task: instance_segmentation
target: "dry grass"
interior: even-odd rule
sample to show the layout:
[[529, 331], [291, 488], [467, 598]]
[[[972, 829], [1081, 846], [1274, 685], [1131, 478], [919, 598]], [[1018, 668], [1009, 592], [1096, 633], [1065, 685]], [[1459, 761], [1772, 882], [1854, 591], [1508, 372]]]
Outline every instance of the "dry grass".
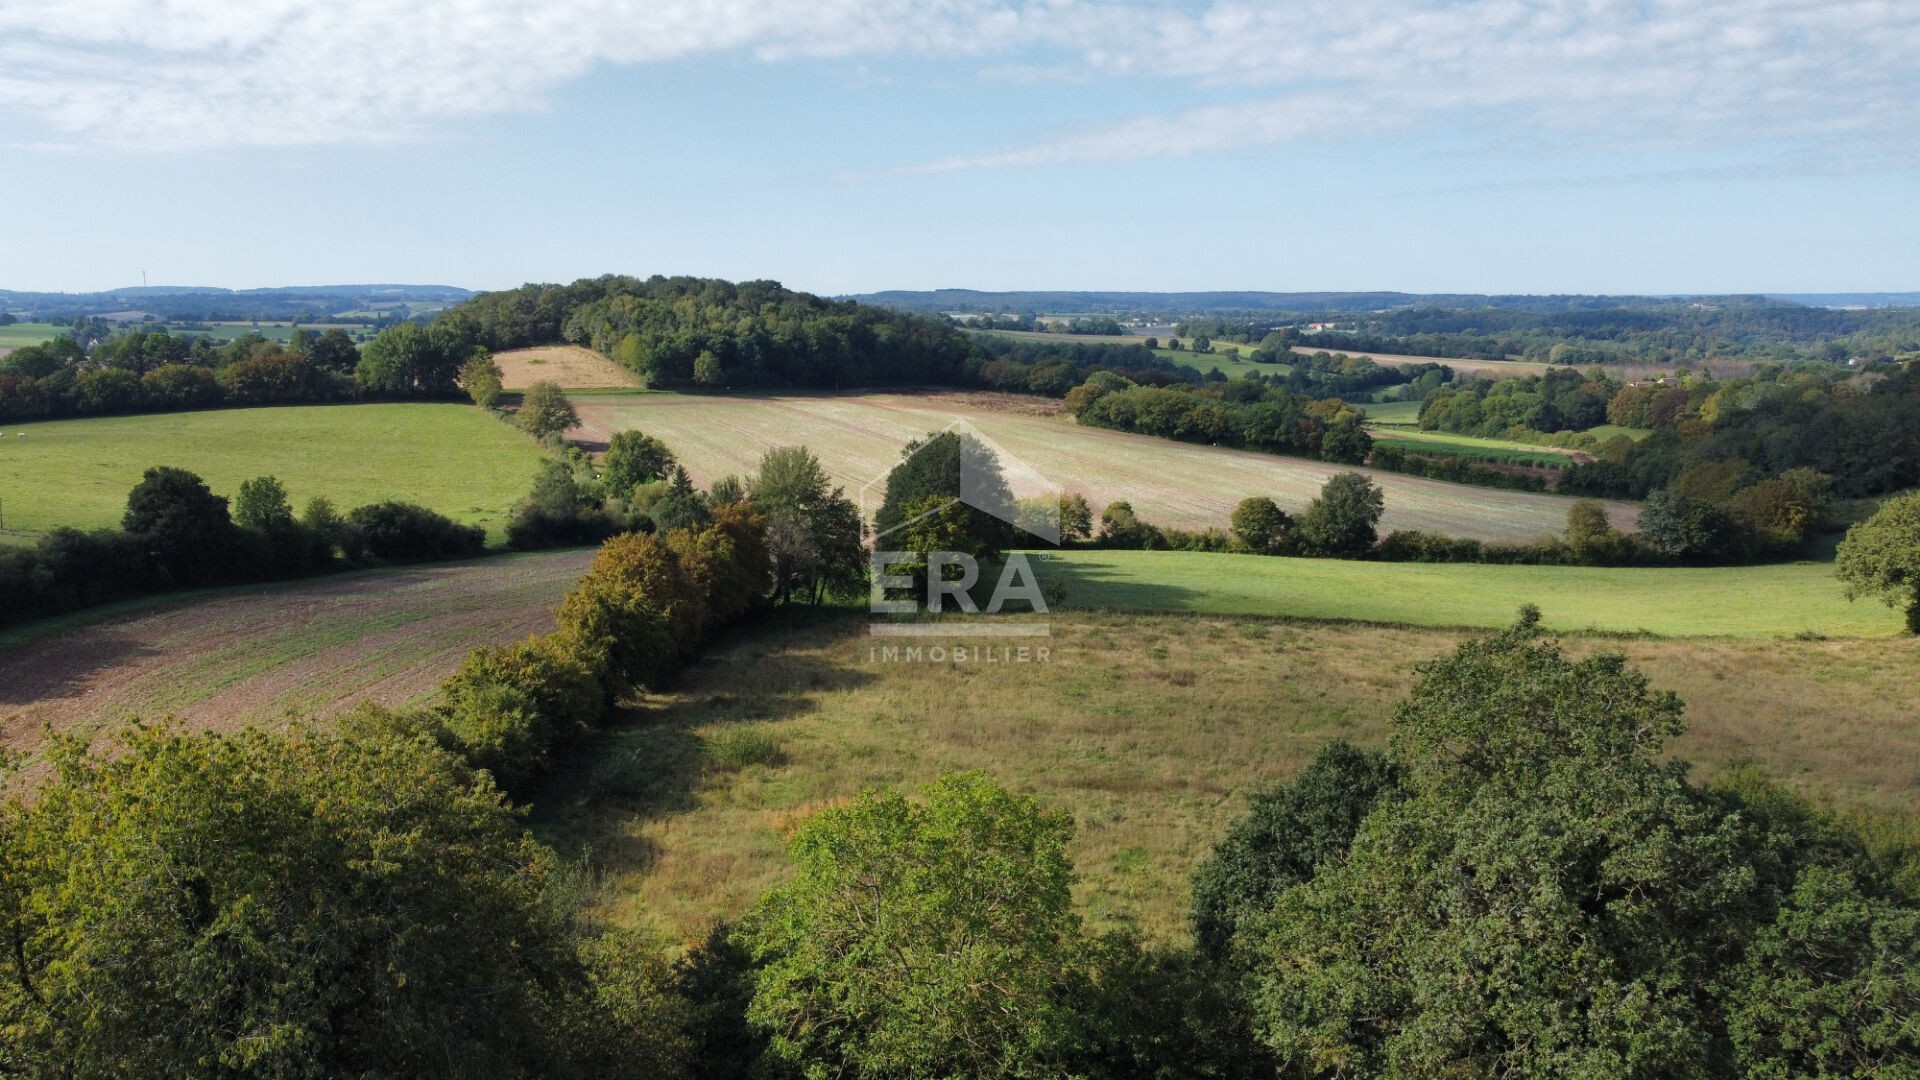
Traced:
[[[1002, 396], [930, 392], [919, 394], [712, 396], [649, 394], [574, 398], [583, 421], [572, 437], [590, 447], [602, 447], [615, 431], [637, 428], [666, 442], [702, 485], [728, 474], [749, 474], [767, 448], [801, 444], [811, 447], [832, 477], [858, 500], [863, 489], [883, 479], [907, 441], [964, 420], [1011, 459], [1032, 466], [1028, 474], [1009, 473], [1016, 494], [1043, 494], [1046, 482], [1084, 495], [1097, 506], [1125, 498], [1148, 522], [1180, 528], [1224, 527], [1239, 500], [1258, 493], [1271, 496], [1291, 512], [1303, 508], [1330, 475], [1353, 468], [1303, 459], [1192, 444], [1080, 426], [1067, 416], [1011, 412]], [[1524, 541], [1563, 529], [1571, 499], [1472, 487], [1372, 471], [1386, 495], [1385, 529], [1414, 528], [1490, 540]], [[1637, 515], [1631, 503], [1611, 505], [1617, 526], [1631, 528]]]
[[[573, 759], [577, 764], [536, 800], [536, 830], [570, 854], [588, 853], [606, 884], [610, 917], [689, 938], [715, 918], [735, 916], [788, 873], [781, 833], [807, 813], [872, 785], [919, 785], [944, 770], [977, 768], [1075, 814], [1081, 909], [1101, 923], [1132, 922], [1160, 939], [1182, 933], [1188, 876], [1258, 785], [1288, 775], [1328, 738], [1380, 744], [1391, 708], [1413, 684], [1413, 663], [1448, 651], [1463, 633], [1224, 617], [1055, 613], [1049, 663], [888, 663], [877, 659], [857, 617], [797, 618], [722, 646], [671, 694], [650, 698]], [[1920, 643], [1910, 639], [1838, 642], [1691, 640], [1635, 641], [1571, 638], [1575, 653], [1618, 648], [1689, 702], [1692, 729], [1676, 749], [1709, 771], [1730, 761], [1757, 759], [1791, 782], [1850, 805], [1908, 808], [1920, 797], [1920, 730], [1910, 706], [1920, 692]], [[739, 725], [778, 745], [777, 764], [714, 771], [707, 745]]]
[[536, 381], [551, 381], [568, 390], [636, 387], [642, 384], [638, 378], [609, 359], [589, 349], [575, 345], [552, 345], [494, 353], [493, 358], [501, 369], [504, 388], [511, 391], [523, 390]]

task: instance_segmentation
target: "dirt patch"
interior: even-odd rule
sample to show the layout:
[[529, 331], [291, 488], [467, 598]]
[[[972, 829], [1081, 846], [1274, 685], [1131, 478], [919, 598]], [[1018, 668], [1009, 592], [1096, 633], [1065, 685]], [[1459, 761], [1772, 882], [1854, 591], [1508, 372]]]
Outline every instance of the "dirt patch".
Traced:
[[555, 345], [504, 351], [493, 355], [501, 370], [504, 389], [513, 391], [522, 390], [537, 381], [551, 381], [566, 389], [598, 389], [636, 387], [641, 384], [638, 378], [599, 353], [577, 345]]
[[553, 608], [591, 562], [592, 550], [574, 550], [344, 576], [317, 582], [208, 596], [89, 625], [0, 652], [0, 745], [32, 756], [47, 731], [94, 731], [134, 715], [152, 720], [172, 716], [187, 728], [215, 730], [337, 714], [364, 701], [398, 707], [428, 696], [475, 645], [504, 643], [553, 628]]

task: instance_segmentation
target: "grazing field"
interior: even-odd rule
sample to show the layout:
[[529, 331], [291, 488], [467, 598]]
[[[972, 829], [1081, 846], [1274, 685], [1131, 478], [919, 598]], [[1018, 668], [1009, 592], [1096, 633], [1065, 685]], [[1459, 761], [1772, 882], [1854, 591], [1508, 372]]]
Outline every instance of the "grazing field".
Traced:
[[503, 386], [508, 390], [522, 390], [537, 381], [551, 381], [568, 390], [636, 387], [641, 385], [638, 378], [611, 360], [592, 350], [576, 345], [556, 345], [505, 351], [494, 354], [494, 359], [501, 369]]
[[37, 344], [49, 340], [65, 332], [71, 328], [48, 323], [22, 323], [0, 326], [0, 349], [6, 349]]
[[[1039, 493], [1045, 481], [1082, 494], [1097, 505], [1127, 499], [1146, 521], [1181, 528], [1224, 527], [1241, 498], [1267, 494], [1291, 512], [1303, 508], [1328, 477], [1351, 468], [1322, 462], [1198, 445], [1080, 426], [1064, 415], [1035, 415], [1035, 410], [1058, 410], [1058, 405], [1010, 395], [929, 393], [834, 396], [781, 395], [720, 397], [665, 394], [574, 397], [583, 422], [572, 436], [592, 448], [603, 447], [614, 431], [636, 428], [664, 440], [700, 482], [752, 471], [765, 448], [807, 444], [857, 502], [868, 483], [883, 478], [908, 440], [964, 420], [1009, 458], [1030, 465], [1033, 475], [1009, 474], [1017, 494]], [[1414, 528], [1491, 540], [1527, 540], [1563, 529], [1570, 500], [1554, 496], [1492, 490], [1376, 472], [1371, 474], [1386, 492], [1385, 528]], [[1632, 528], [1636, 510], [1629, 504], [1611, 504], [1612, 517], [1620, 528]]]
[[297, 509], [310, 497], [326, 495], [341, 510], [387, 498], [416, 502], [465, 522], [486, 526], [497, 537], [515, 503], [526, 494], [543, 454], [533, 441], [483, 410], [456, 404], [361, 404], [240, 409], [50, 421], [0, 427], [0, 522], [10, 533], [43, 533], [58, 526], [90, 528], [118, 525], [129, 492], [149, 467], [167, 464], [200, 474], [216, 492], [231, 497], [245, 479], [272, 474], [284, 483]]
[[1417, 428], [1422, 402], [1416, 401], [1395, 401], [1397, 402], [1362, 403], [1367, 422], [1374, 426], [1404, 427]]
[[290, 322], [253, 322], [230, 321], [208, 323], [209, 331], [182, 331], [188, 335], [209, 334], [214, 338], [229, 340], [251, 333], [256, 333], [267, 339], [284, 343], [290, 341], [294, 334], [303, 329], [318, 336], [333, 328], [343, 330], [357, 343], [364, 344], [378, 334], [379, 327], [355, 323], [302, 323], [297, 326]]
[[30, 753], [47, 725], [62, 731], [92, 731], [133, 714], [153, 719], [174, 713], [191, 728], [214, 728], [280, 721], [290, 713], [325, 716], [362, 701], [401, 706], [430, 693], [475, 645], [504, 643], [553, 628], [553, 607], [584, 571], [592, 551], [577, 550], [497, 557], [463, 563], [363, 572], [288, 585], [249, 587], [146, 600], [16, 629], [0, 639], [0, 746]]
[[1314, 343], [1310, 335], [1294, 346], [1294, 351], [1307, 354], [1324, 351], [1358, 357], [1367, 357], [1384, 366], [1401, 366], [1425, 364], [1442, 364], [1452, 368], [1457, 374], [1495, 378], [1544, 373], [1554, 365], [1536, 362], [1435, 357], [1328, 348]]
[[1039, 555], [1038, 571], [1044, 581], [1060, 581], [1068, 608], [1343, 619], [1442, 627], [1495, 627], [1507, 624], [1521, 603], [1538, 603], [1548, 626], [1557, 630], [1777, 639], [1798, 635], [1878, 638], [1900, 634], [1903, 620], [1893, 609], [1873, 601], [1846, 602], [1829, 561], [1738, 567], [1684, 568], [1616, 568], [1355, 562], [1206, 553], [1077, 550]]
[[1154, 350], [1156, 356], [1167, 361], [1203, 372], [1218, 371], [1230, 378], [1242, 378], [1250, 374], [1285, 375], [1291, 371], [1290, 364], [1260, 364], [1244, 358], [1251, 350], [1251, 346], [1216, 345], [1212, 353], [1201, 354], [1190, 351], [1161, 348]]
[[1057, 332], [990, 330], [970, 330], [966, 333], [998, 336], [1014, 340], [1071, 344], [1108, 344], [1139, 345], [1144, 343], [1148, 335], [1123, 334], [1118, 335], [1076, 334]]
[[[881, 783], [916, 786], [947, 770], [977, 768], [1074, 816], [1079, 908], [1098, 924], [1132, 923], [1161, 941], [1183, 934], [1188, 877], [1258, 785], [1290, 774], [1327, 739], [1381, 744], [1392, 707], [1412, 686], [1412, 664], [1453, 648], [1461, 632], [1297, 623], [1275, 619], [1067, 612], [1053, 615], [1048, 663], [922, 663], [877, 661], [859, 617], [796, 619], [720, 646], [671, 693], [649, 698], [572, 757], [572, 766], [535, 795], [534, 830], [566, 854], [585, 857], [600, 883], [602, 913], [614, 920], [694, 939], [716, 918], [732, 917], [790, 872], [781, 831], [810, 809]], [[1920, 800], [1920, 728], [1910, 704], [1920, 692], [1920, 642], [1907, 638], [1860, 641], [1615, 640], [1575, 638], [1573, 652], [1621, 651], [1688, 700], [1692, 729], [1674, 748], [1709, 774], [1724, 763], [1756, 759], [1785, 781], [1846, 805], [1900, 811]]]

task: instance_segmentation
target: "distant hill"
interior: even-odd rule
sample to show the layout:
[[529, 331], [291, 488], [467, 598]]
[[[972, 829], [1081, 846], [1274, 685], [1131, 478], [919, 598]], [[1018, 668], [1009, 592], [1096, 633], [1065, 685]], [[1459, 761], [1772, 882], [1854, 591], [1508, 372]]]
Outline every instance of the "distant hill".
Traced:
[[980, 291], [961, 288], [923, 291], [894, 290], [848, 296], [842, 298], [909, 312], [1019, 313], [1187, 316], [1217, 314], [1297, 315], [1341, 315], [1419, 308], [1496, 309], [1542, 313], [1585, 311], [1631, 307], [1662, 308], [1701, 302], [1760, 304], [1771, 302], [1821, 307], [1875, 307], [1920, 306], [1920, 293], [1782, 294], [1728, 296], [1416, 294], [1401, 292], [1268, 292]]
[[71, 293], [0, 290], [0, 310], [35, 321], [64, 321], [72, 318], [147, 313], [165, 321], [258, 319], [273, 320], [298, 316], [321, 317], [352, 312], [364, 315], [391, 310], [401, 318], [420, 311], [431, 311], [464, 301], [475, 295], [473, 291], [453, 286], [404, 284], [343, 284], [242, 289], [176, 285], [132, 286], [95, 293]]

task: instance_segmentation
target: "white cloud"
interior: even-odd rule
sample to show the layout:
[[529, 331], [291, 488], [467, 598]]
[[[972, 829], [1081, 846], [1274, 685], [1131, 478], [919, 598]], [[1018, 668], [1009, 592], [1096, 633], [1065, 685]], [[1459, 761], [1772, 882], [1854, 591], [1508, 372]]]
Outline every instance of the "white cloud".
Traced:
[[792, 58], [974, 57], [987, 77], [1155, 81], [1222, 101], [991, 152], [962, 154], [906, 172], [1170, 156], [1462, 123], [1553, 142], [1640, 148], [1765, 140], [1863, 147], [1909, 145], [1920, 132], [1920, 5], [1908, 0], [1313, 0], [1199, 5], [1099, 0], [444, 0], [431, 4], [359, 0], [10, 0], [0, 8], [0, 111], [29, 115], [68, 141], [161, 149], [224, 144], [318, 144], [421, 137], [450, 120], [538, 108], [552, 90], [594, 69], [735, 51], [773, 63]]

